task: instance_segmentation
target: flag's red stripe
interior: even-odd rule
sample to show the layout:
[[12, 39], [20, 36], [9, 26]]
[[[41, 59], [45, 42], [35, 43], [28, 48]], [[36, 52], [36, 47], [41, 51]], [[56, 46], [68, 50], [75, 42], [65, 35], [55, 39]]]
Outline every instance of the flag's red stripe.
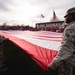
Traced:
[[45, 70], [46, 70], [47, 66], [53, 59], [57, 53], [57, 51], [53, 50], [49, 50], [45, 48], [41, 47], [38, 46], [30, 43], [22, 39], [15, 37], [12, 36], [5, 33], [2, 33], [0, 34], [6, 38], [10, 38], [8, 39], [10, 40], [15, 44], [21, 48], [23, 49], [21, 50], [23, 50], [30, 55], [33, 60], [35, 60], [38, 65], [40, 65], [41, 68]]

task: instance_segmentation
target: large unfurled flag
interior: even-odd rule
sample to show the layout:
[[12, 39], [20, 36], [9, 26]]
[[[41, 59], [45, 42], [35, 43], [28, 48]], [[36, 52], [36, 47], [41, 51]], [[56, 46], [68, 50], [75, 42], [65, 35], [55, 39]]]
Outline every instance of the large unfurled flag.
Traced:
[[[23, 31], [25, 32], [21, 31], [0, 31], [0, 35], [6, 38], [8, 38], [9, 41], [10, 39], [9, 44], [11, 41], [13, 45], [14, 44], [16, 46], [17, 46], [25, 52], [26, 55], [26, 53], [35, 61], [36, 61], [37, 64], [44, 70], [48, 69], [47, 68], [47, 65], [51, 63], [54, 58], [59, 50], [61, 43], [62, 39], [61, 36], [62, 38], [62, 33], [58, 33], [49, 31], [32, 31], [34, 32], [30, 31]], [[6, 40], [4, 43], [4, 46], [9, 48], [8, 43], [7, 45], [5, 44]], [[10, 51], [9, 49], [8, 52]]]
[[45, 17], [42, 13], [41, 16], [43, 19]]

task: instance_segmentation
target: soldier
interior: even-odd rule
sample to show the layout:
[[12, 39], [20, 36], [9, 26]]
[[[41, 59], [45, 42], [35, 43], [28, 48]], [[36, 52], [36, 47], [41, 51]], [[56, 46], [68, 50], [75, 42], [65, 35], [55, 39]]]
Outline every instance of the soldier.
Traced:
[[60, 49], [55, 57], [52, 62], [48, 65], [47, 70], [48, 72], [50, 70], [57, 71], [59, 75], [75, 75], [74, 71], [75, 73], [75, 7], [73, 7], [69, 9], [68, 10], [65, 16], [64, 15], [65, 21], [67, 24], [68, 24], [64, 31], [62, 36], [62, 40], [61, 44]]
[[4, 63], [4, 58], [3, 47], [4, 47], [3, 42], [7, 39], [5, 38], [0, 35], [0, 75], [3, 74], [4, 75], [4, 71], [5, 73], [7, 69]]

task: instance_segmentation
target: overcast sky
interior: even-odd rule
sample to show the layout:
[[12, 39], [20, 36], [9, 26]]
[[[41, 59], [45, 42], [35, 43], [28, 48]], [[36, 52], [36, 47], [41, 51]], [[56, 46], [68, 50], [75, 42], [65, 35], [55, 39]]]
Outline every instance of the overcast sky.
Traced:
[[[68, 9], [75, 6], [75, 0], [0, 0], [0, 24], [5, 22], [9, 24], [18, 24], [33, 25], [33, 27], [36, 23], [41, 22], [49, 22], [53, 15], [53, 10], [54, 10], [57, 16], [60, 20], [64, 20], [63, 16], [64, 16], [67, 10]], [[40, 16], [42, 15], [40, 14], [44, 15], [44, 18]]]

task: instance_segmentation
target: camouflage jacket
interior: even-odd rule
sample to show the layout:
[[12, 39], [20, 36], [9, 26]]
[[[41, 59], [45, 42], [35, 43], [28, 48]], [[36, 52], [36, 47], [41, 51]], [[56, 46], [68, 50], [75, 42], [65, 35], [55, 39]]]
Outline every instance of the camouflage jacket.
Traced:
[[73, 73], [75, 66], [75, 21], [72, 22], [66, 27], [62, 36], [62, 40], [61, 44], [60, 49], [57, 54], [53, 61], [52, 60], [52, 65], [53, 65], [58, 69], [59, 75], [71, 75], [75, 75], [75, 74], [73, 74]]
[[8, 69], [5, 67], [4, 60], [4, 52], [3, 54], [4, 43], [3, 45], [4, 40], [7, 40], [1, 36], [0, 37], [0, 73], [6, 71]]

